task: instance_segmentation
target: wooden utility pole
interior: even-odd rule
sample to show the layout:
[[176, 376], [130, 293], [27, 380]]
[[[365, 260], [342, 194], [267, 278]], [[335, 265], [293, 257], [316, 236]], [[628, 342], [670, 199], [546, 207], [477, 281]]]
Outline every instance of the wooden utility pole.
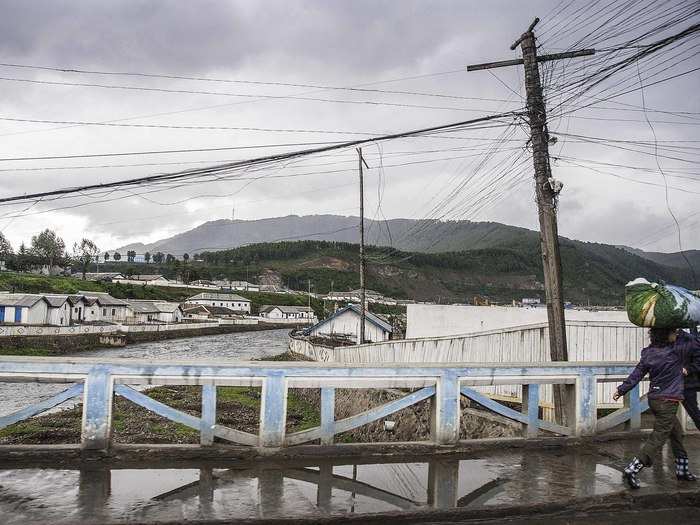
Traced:
[[[558, 237], [557, 218], [557, 198], [562, 185], [554, 180], [551, 173], [548, 148], [549, 138], [547, 127], [546, 111], [538, 66], [540, 62], [591, 55], [595, 53], [593, 49], [588, 49], [550, 55], [537, 56], [534, 28], [539, 21], [537, 17], [524, 34], [511, 46], [511, 50], [521, 47], [523, 58], [514, 60], [469, 66], [466, 70], [470, 71], [523, 64], [525, 73], [525, 84], [534, 168], [535, 187], [539, 218], [541, 251], [549, 329], [550, 353], [552, 361], [567, 361], [568, 357], [562, 287], [561, 262]], [[565, 391], [562, 385], [555, 385], [554, 392], [555, 415], [559, 423], [565, 423], [564, 408], [566, 404]]]
[[360, 197], [360, 222], [359, 226], [360, 230], [360, 317], [360, 327], [358, 331], [358, 339], [357, 344], [363, 344], [365, 340], [366, 306], [365, 281], [365, 263], [364, 240], [364, 192], [363, 169], [363, 165], [369, 167], [363, 157], [361, 148], [357, 148], [358, 156], [359, 177], [360, 185], [359, 191]]

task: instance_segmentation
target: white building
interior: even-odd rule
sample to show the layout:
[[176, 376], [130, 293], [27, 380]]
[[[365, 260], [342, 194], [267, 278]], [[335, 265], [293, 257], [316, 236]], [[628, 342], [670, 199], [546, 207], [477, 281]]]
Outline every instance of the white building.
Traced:
[[[306, 335], [321, 337], [328, 337], [344, 339], [357, 342], [360, 331], [360, 306], [352, 304], [338, 310], [330, 316], [305, 331]], [[370, 342], [378, 342], [390, 339], [393, 330], [390, 324], [385, 321], [374, 314], [366, 311], [365, 328], [365, 341]]]
[[182, 305], [183, 314], [186, 319], [206, 320], [211, 319], [228, 319], [241, 318], [241, 312], [237, 312], [227, 307], [219, 306], [214, 306], [198, 304], [188, 304], [186, 303]]
[[82, 291], [78, 292], [85, 297], [85, 310], [83, 320], [87, 322], [110, 322], [115, 323], [126, 322], [128, 315], [128, 304], [124, 301], [113, 297], [107, 293], [102, 292]]
[[273, 319], [298, 319], [304, 321], [314, 320], [315, 316], [313, 309], [307, 306], [288, 306], [264, 305], [260, 310], [260, 316], [264, 318]]
[[166, 323], [168, 324], [181, 322], [183, 317], [183, 311], [179, 304], [170, 302], [162, 301], [136, 300], [128, 300], [127, 302], [129, 307], [127, 321], [136, 324], [147, 324]]
[[13, 324], [38, 325], [46, 324], [49, 305], [49, 303], [42, 295], [15, 293], [0, 293], [0, 323]]
[[[497, 330], [547, 322], [547, 308], [529, 308], [490, 306], [433, 305], [425, 304], [408, 304], [407, 309], [407, 329], [406, 338], [438, 337], [459, 335], [484, 331]], [[629, 323], [626, 311], [593, 311], [566, 309], [565, 314], [566, 321], [616, 321]]]
[[209, 306], [219, 306], [228, 308], [238, 313], [251, 313], [251, 301], [245, 298], [235, 294], [228, 294], [204, 292], [191, 297], [187, 301], [187, 303]]
[[71, 324], [72, 318], [72, 306], [67, 295], [45, 295], [44, 297], [48, 303], [47, 314], [45, 324], [56, 326], [67, 326]]

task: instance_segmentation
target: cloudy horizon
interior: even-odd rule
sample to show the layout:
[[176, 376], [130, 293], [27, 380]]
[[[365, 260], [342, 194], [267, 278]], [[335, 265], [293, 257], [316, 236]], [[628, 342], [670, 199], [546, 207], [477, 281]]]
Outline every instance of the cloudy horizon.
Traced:
[[[524, 105], [521, 66], [466, 73], [468, 64], [520, 57], [508, 48], [536, 15], [542, 17], [540, 54], [589, 44], [557, 15], [558, 0], [537, 0], [529, 3], [384, 1], [153, 2], [133, 1], [7, 2], [0, 24], [0, 81], [4, 87], [0, 110], [0, 198], [132, 178], [306, 148], [311, 144], [350, 140], [520, 110]], [[700, 59], [689, 44], [673, 70], [684, 75], [574, 113], [555, 111], [560, 83], [586, 73], [597, 58], [575, 59], [542, 68], [545, 87], [551, 90], [552, 174], [565, 184], [559, 200], [560, 235], [571, 238], [666, 252], [679, 250], [678, 220], [683, 249], [700, 249], [700, 173], [694, 170], [700, 101], [697, 76]], [[103, 251], [136, 242], [150, 243], [216, 219], [250, 220], [290, 215], [357, 215], [357, 160], [354, 150], [342, 150], [227, 179], [192, 185], [76, 196], [60, 201], [23, 202], [0, 207], [0, 231], [16, 246], [45, 228], [55, 229], [70, 245], [84, 236], [93, 239]], [[528, 130], [511, 124], [366, 145], [366, 217], [493, 221], [537, 230], [531, 160], [526, 150]], [[21, 67], [25, 66], [209, 78], [218, 81], [71, 72]], [[136, 155], [41, 159], [40, 158], [140, 152]], [[618, 75], [633, 85], [638, 71], [634, 67]], [[364, 86], [373, 92], [331, 89], [337, 87]], [[640, 61], [641, 76], [662, 70], [646, 70]], [[142, 154], [163, 149], [179, 153]]]

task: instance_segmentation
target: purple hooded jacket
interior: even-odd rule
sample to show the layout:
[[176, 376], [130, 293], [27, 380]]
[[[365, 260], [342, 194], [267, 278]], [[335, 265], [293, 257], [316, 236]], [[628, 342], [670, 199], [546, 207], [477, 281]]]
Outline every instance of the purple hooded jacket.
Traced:
[[616, 389], [620, 395], [624, 395], [642, 380], [648, 372], [650, 378], [649, 399], [662, 399], [683, 400], [684, 380], [682, 370], [689, 353], [700, 351], [700, 339], [686, 334], [680, 334], [675, 343], [662, 347], [649, 346], [642, 350], [640, 361], [628, 378]]

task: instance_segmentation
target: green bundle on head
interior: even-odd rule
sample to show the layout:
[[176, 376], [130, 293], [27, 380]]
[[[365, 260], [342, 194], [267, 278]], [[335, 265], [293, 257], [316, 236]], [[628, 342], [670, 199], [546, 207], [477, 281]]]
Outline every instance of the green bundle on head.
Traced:
[[629, 320], [635, 325], [643, 327], [668, 328], [676, 328], [696, 326], [700, 323], [700, 297], [687, 289], [681, 287], [650, 282], [642, 278], [638, 278], [626, 285], [625, 305]]

